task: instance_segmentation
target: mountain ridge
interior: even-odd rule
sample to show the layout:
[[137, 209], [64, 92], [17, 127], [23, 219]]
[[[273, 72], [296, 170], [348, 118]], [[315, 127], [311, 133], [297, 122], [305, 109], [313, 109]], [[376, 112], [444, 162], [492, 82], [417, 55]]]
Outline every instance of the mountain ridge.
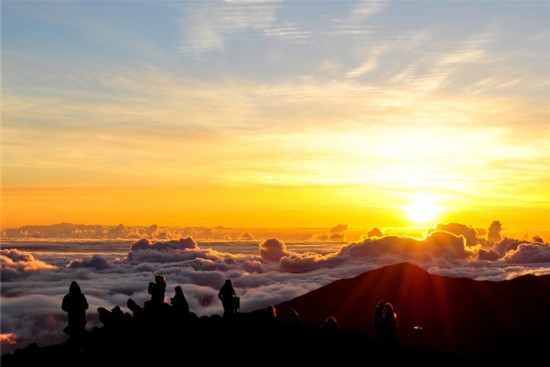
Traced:
[[372, 311], [380, 299], [393, 303], [399, 320], [398, 341], [405, 346], [413, 346], [418, 342], [413, 333], [413, 326], [422, 326], [422, 343], [439, 349], [471, 356], [478, 356], [492, 350], [496, 352], [521, 344], [535, 345], [547, 339], [546, 332], [550, 326], [550, 317], [546, 314], [550, 307], [550, 275], [536, 276], [530, 274], [503, 281], [475, 280], [463, 277], [455, 278], [431, 274], [418, 266], [405, 262], [368, 271], [352, 278], [341, 279], [303, 295], [277, 305], [278, 311], [285, 315], [292, 308], [299, 312], [305, 323], [319, 323], [329, 315], [334, 316], [343, 328], [364, 332], [371, 337], [375, 337], [374, 330], [371, 326]]

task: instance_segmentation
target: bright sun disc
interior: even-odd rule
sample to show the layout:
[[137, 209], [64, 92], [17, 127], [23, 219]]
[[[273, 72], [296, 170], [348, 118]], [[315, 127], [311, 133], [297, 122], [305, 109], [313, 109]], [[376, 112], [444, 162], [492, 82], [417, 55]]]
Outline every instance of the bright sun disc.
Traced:
[[408, 217], [416, 223], [421, 224], [425, 224], [434, 221], [437, 216], [441, 210], [441, 208], [434, 204], [426, 202], [413, 202], [405, 207]]

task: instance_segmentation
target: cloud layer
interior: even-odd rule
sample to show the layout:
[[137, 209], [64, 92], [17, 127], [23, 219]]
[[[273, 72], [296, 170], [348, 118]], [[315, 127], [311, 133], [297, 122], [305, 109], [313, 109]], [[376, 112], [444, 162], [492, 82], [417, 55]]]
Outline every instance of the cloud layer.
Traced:
[[[482, 233], [466, 225], [453, 223], [434, 227], [422, 238], [390, 235], [373, 237], [351, 243], [303, 241], [284, 241], [275, 237], [255, 242], [248, 240], [198, 243], [189, 236], [178, 240], [96, 241], [92, 243], [80, 242], [58, 243], [46, 241], [32, 243], [22, 242], [29, 251], [17, 248], [17, 242], [11, 242], [11, 248], [2, 248], [2, 332], [6, 334], [2, 347], [7, 352], [35, 341], [42, 345], [63, 341], [66, 336], [61, 332], [66, 325], [66, 316], [60, 309], [61, 300], [73, 279], [78, 281], [90, 304], [88, 329], [98, 325], [97, 307], [110, 309], [118, 305], [127, 312], [126, 303], [130, 297], [140, 305], [149, 299], [146, 287], [156, 274], [165, 275], [168, 285], [165, 299], [173, 296], [175, 287], [181, 285], [192, 311], [199, 315], [222, 314], [222, 308], [216, 293], [227, 278], [231, 278], [241, 299], [241, 312], [247, 312], [291, 299], [339, 279], [350, 277], [381, 266], [406, 261], [419, 265], [432, 273], [457, 277], [464, 276], [481, 280], [504, 280], [528, 273], [539, 274], [550, 274], [550, 245], [538, 235], [529, 240], [506, 238], [490, 244]], [[328, 233], [344, 233], [346, 228], [338, 226]]]

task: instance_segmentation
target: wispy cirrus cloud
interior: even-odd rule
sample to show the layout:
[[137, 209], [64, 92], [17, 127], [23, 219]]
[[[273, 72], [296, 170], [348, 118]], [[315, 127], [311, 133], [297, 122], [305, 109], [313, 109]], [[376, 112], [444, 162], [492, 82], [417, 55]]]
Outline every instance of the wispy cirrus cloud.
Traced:
[[365, 20], [371, 17], [376, 14], [382, 12], [386, 7], [389, 1], [385, 0], [362, 0], [352, 9], [351, 14], [351, 19]]
[[275, 15], [277, 4], [272, 2], [252, 1], [251, 2], [199, 3], [194, 6], [181, 7], [182, 15], [181, 29], [182, 39], [180, 48], [182, 52], [191, 54], [195, 56], [200, 56], [210, 53], [223, 53], [226, 49], [227, 36], [243, 31], [262, 32], [270, 27], [277, 20]]

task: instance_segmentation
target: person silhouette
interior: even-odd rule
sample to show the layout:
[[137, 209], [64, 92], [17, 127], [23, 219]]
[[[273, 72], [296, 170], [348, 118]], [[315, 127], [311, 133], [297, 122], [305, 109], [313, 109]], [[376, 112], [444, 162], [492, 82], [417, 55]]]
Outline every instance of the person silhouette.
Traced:
[[143, 314], [143, 308], [136, 303], [132, 298], [129, 298], [127, 302], [127, 308], [132, 311], [134, 317], [141, 317]]
[[386, 341], [391, 342], [395, 340], [397, 329], [399, 324], [397, 319], [397, 315], [394, 310], [393, 306], [390, 302], [385, 304], [384, 321], [384, 336]]
[[86, 312], [89, 306], [85, 295], [83, 294], [79, 285], [76, 281], [72, 281], [69, 288], [69, 292], [63, 298], [61, 307], [63, 311], [68, 312], [68, 326], [63, 330], [72, 337], [79, 338], [84, 334], [87, 321]]
[[385, 331], [384, 324], [384, 318], [385, 308], [386, 304], [384, 300], [380, 300], [374, 309], [372, 319], [372, 325], [376, 332], [379, 340], [385, 339], [384, 338]]
[[335, 317], [334, 316], [330, 316], [324, 321], [323, 328], [323, 329], [328, 330], [334, 330], [339, 329], [339, 325]]
[[150, 282], [148, 288], [148, 293], [151, 294], [151, 304], [156, 306], [161, 305], [164, 303], [165, 292], [166, 288], [166, 281], [165, 277], [160, 275], [155, 275], [155, 282]]
[[171, 298], [171, 304], [174, 308], [177, 314], [181, 315], [185, 315], [189, 314], [189, 306], [182, 289], [181, 286], [177, 286], [173, 289], [175, 289], [175, 293], [174, 297]]
[[218, 294], [218, 298], [221, 300], [224, 311], [223, 317], [226, 318], [232, 317], [236, 312], [235, 302], [236, 294], [230, 279], [227, 279], [224, 284], [221, 288]]
[[292, 325], [299, 325], [301, 322], [300, 316], [298, 312], [293, 308], [291, 308], [288, 314], [287, 318], [287, 322]]

